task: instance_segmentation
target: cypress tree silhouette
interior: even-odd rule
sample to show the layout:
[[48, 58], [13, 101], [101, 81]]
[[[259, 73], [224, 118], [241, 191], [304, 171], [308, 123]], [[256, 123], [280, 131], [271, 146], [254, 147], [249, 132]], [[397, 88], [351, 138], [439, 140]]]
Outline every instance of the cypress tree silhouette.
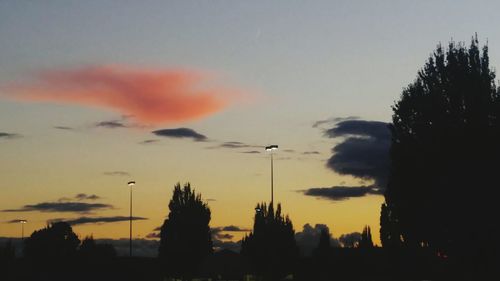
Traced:
[[408, 248], [428, 247], [441, 257], [446, 257], [450, 260], [461, 260], [467, 263], [480, 259], [482, 249], [494, 250], [484, 233], [494, 233], [495, 238], [499, 234], [499, 222], [495, 214], [496, 196], [492, 196], [497, 188], [498, 163], [500, 159], [500, 95], [495, 83], [495, 74], [489, 67], [488, 47], [479, 48], [476, 35], [468, 48], [463, 44], [450, 42], [446, 51], [439, 45], [418, 75], [415, 81], [403, 90], [400, 100], [393, 106], [392, 127], [391, 172], [385, 196], [386, 204], [381, 210], [381, 238], [384, 246], [402, 244]]
[[264, 203], [256, 205], [253, 230], [249, 235], [244, 237], [242, 241], [242, 245], [241, 254], [249, 259], [252, 263], [256, 272], [261, 275], [270, 280], [278, 280], [287, 274], [291, 273], [298, 256], [298, 248], [295, 241], [293, 225], [288, 216], [283, 216], [281, 212], [281, 206], [279, 203], [275, 212], [272, 203], [268, 206]]
[[65, 259], [73, 257], [76, 255], [78, 246], [80, 245], [80, 241], [77, 235], [73, 231], [71, 226], [65, 222], [57, 222], [47, 226], [47, 227], [33, 232], [29, 238], [25, 239], [24, 254], [26, 258], [41, 260], [60, 259]]
[[170, 200], [168, 217], [164, 222], [161, 228], [160, 237], [159, 256], [168, 273], [177, 277], [188, 278], [197, 272], [203, 259], [213, 252], [213, 247], [209, 224], [211, 217], [211, 213], [207, 204], [203, 202], [200, 194], [196, 194], [191, 188], [190, 184], [186, 183], [182, 189], [179, 182], [174, 187], [172, 199]]
[[391, 249], [393, 250], [398, 249], [402, 246], [401, 235], [396, 218], [397, 216], [393, 213], [394, 209], [389, 208], [386, 204], [382, 204], [381, 208], [380, 223], [380, 238], [382, 245], [385, 249]]
[[358, 247], [362, 249], [369, 249], [374, 247], [374, 245], [372, 239], [371, 230], [369, 226], [365, 226], [362, 232], [360, 242], [359, 240], [359, 245]]

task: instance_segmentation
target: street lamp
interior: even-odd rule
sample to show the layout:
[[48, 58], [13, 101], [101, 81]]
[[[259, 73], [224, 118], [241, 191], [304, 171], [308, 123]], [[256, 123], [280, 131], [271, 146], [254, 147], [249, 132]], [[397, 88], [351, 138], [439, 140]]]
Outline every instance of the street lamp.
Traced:
[[274, 200], [273, 195], [273, 151], [278, 149], [278, 145], [268, 145], [270, 146], [266, 146], [265, 149], [266, 151], [270, 152], [271, 156], [271, 205], [272, 205]]
[[22, 228], [21, 235], [22, 240], [24, 240], [24, 224], [28, 223], [27, 222], [27, 220], [22, 219], [20, 220], [19, 221], [20, 225], [21, 223], [21, 230]]
[[130, 257], [132, 257], [132, 188], [135, 184], [135, 181], [130, 181], [129, 180], [128, 185], [130, 188], [130, 217], [129, 215], [130, 221], [130, 225], [129, 247]]

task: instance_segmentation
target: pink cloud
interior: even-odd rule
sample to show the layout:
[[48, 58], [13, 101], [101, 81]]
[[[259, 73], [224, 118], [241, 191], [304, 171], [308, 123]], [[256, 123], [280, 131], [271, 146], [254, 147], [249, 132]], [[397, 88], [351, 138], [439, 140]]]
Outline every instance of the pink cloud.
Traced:
[[238, 94], [234, 91], [214, 87], [209, 75], [200, 72], [174, 69], [156, 69], [134, 68], [123, 66], [93, 66], [84, 68], [44, 71], [40, 72], [31, 81], [8, 86], [6, 91], [11, 98], [27, 101], [67, 103], [111, 109], [127, 116], [132, 116], [140, 122], [151, 124], [166, 124], [198, 119], [220, 111], [229, 105]]

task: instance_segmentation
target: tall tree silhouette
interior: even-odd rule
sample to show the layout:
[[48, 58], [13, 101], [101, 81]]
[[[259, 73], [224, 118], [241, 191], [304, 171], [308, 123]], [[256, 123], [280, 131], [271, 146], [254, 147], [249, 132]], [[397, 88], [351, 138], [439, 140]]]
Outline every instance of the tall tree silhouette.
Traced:
[[[476, 35], [469, 47], [451, 42], [446, 50], [439, 45], [417, 76], [416, 80], [403, 90], [400, 100], [393, 106], [392, 127], [391, 172], [387, 189], [385, 193], [386, 206], [382, 208], [381, 221], [383, 232], [382, 241], [384, 245], [401, 243], [410, 248], [428, 246], [437, 253], [450, 259], [476, 259], [488, 242], [483, 233], [494, 233], [498, 236], [499, 224], [495, 214], [496, 199], [493, 195], [497, 188], [498, 163], [500, 159], [500, 96], [494, 80], [496, 75], [489, 67], [488, 47], [479, 48]], [[391, 224], [398, 224], [395, 229]]]
[[358, 247], [364, 249], [369, 249], [374, 247], [374, 246], [371, 233], [371, 229], [369, 226], [365, 226], [361, 234], [361, 239], [360, 239]]
[[295, 241], [293, 225], [288, 216], [281, 215], [281, 206], [279, 203], [275, 212], [272, 203], [268, 206], [264, 203], [256, 205], [253, 230], [249, 235], [244, 237], [242, 241], [242, 245], [241, 254], [249, 259], [252, 263], [257, 273], [262, 275], [271, 280], [276, 280], [291, 272], [298, 256], [298, 248]]
[[77, 235], [73, 231], [70, 225], [65, 222], [58, 222], [49, 225], [45, 228], [33, 232], [29, 238], [25, 239], [24, 253], [25, 257], [41, 260], [54, 259], [62, 259], [74, 257], [77, 251], [80, 241]]
[[398, 228], [398, 224], [397, 217], [394, 213], [395, 210], [390, 208], [386, 204], [382, 204], [381, 208], [380, 221], [380, 238], [382, 245], [385, 249], [399, 249], [401, 246], [403, 241], [401, 241], [401, 233]]
[[197, 271], [199, 266], [205, 257], [212, 253], [213, 249], [209, 224], [211, 217], [211, 212], [207, 204], [203, 202], [200, 194], [196, 194], [191, 188], [190, 184], [186, 183], [182, 189], [180, 183], [177, 183], [174, 188], [172, 199], [170, 200], [168, 217], [164, 222], [161, 228], [160, 237], [159, 256], [166, 268], [168, 272], [174, 276], [183, 277], [189, 277]]

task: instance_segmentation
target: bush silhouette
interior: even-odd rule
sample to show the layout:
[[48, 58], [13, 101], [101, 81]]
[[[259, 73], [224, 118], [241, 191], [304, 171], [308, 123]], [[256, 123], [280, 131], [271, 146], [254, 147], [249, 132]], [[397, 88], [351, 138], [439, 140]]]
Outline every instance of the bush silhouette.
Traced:
[[58, 222], [49, 225], [45, 228], [33, 232], [29, 238], [25, 239], [24, 255], [27, 258], [42, 260], [53, 259], [64, 259], [73, 257], [76, 255], [80, 240], [74, 232], [69, 224], [65, 222]]
[[117, 254], [115, 249], [113, 245], [109, 244], [97, 244], [92, 236], [87, 236], [82, 242], [79, 248], [78, 253], [80, 257], [89, 260], [102, 260], [114, 258]]

